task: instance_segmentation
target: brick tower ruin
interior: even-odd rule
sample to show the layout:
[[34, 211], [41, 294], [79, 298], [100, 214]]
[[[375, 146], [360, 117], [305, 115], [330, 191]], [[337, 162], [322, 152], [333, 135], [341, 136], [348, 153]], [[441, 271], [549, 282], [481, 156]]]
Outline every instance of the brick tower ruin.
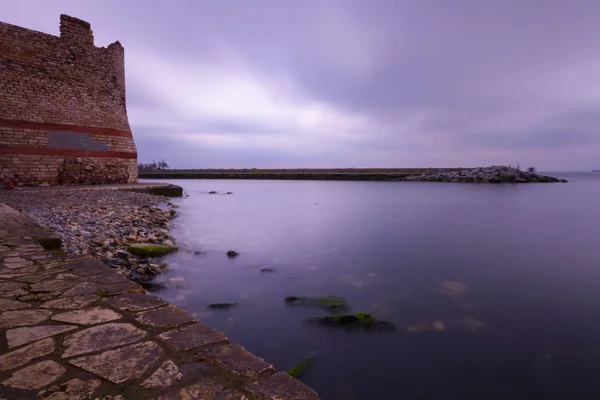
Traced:
[[124, 66], [124, 49], [118, 41], [105, 48], [95, 47], [90, 23], [65, 15], [61, 15], [59, 37], [0, 22], [0, 183], [31, 184], [93, 184], [137, 182], [137, 152], [127, 117]]

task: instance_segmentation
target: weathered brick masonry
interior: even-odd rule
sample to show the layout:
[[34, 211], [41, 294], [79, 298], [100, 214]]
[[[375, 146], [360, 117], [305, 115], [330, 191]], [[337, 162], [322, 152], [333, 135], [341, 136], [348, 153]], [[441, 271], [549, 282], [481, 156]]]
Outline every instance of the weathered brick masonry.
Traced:
[[65, 15], [61, 15], [59, 37], [0, 22], [0, 182], [15, 183], [46, 182], [52, 184], [129, 183], [137, 182], [137, 153], [127, 117], [124, 68], [124, 49], [118, 41], [105, 48], [95, 47], [90, 23]]

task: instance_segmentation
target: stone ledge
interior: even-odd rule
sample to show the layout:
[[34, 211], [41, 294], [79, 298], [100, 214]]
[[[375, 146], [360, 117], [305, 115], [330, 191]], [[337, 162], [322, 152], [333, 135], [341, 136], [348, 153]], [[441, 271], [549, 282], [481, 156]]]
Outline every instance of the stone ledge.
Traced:
[[[21, 214], [0, 204], [0, 294], [7, 297], [0, 300], [0, 393], [10, 393], [11, 398], [27, 398], [42, 397], [46, 399], [94, 398], [101, 394], [122, 392], [135, 393], [135, 398], [190, 399], [222, 398], [227, 399], [319, 399], [312, 389], [284, 373], [276, 373], [271, 364], [249, 352], [238, 344], [230, 344], [223, 333], [200, 323], [187, 312], [169, 304], [157, 296], [149, 295], [138, 285], [120, 276], [115, 270], [88, 256], [64, 256], [49, 253], [34, 242], [30, 230], [34, 226]], [[86, 381], [78, 379], [87, 373]]]

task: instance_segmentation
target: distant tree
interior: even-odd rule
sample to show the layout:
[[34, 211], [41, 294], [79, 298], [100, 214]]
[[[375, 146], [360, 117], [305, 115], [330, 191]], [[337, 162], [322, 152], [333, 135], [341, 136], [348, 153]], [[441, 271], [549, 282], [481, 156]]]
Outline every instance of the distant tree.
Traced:
[[166, 169], [170, 167], [169, 166], [165, 160], [163, 158], [158, 164], [158, 168], [162, 170], [162, 169]]

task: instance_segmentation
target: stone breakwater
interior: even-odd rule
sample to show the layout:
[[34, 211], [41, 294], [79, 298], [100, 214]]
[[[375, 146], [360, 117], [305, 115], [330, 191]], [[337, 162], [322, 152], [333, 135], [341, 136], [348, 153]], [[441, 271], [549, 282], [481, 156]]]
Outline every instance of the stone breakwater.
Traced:
[[162, 263], [155, 259], [136, 256], [127, 251], [128, 246], [135, 243], [145, 243], [173, 245], [175, 240], [169, 233], [170, 221], [175, 214], [174, 206], [165, 198], [148, 194], [123, 191], [55, 191], [49, 192], [22, 191], [0, 191], [0, 201], [23, 213], [39, 224], [56, 232], [63, 238], [62, 251], [72, 255], [90, 255], [116, 270], [125, 277], [141, 282], [145, 282], [168, 267], [167, 263]]
[[408, 181], [445, 182], [460, 182], [483, 183], [524, 183], [547, 182], [561, 182], [556, 178], [523, 171], [518, 169], [504, 166], [492, 166], [487, 167], [447, 171], [441, 171], [430, 173], [399, 178], [399, 180]]
[[191, 315], [156, 296], [146, 294], [143, 288], [89, 255], [63, 255], [47, 252], [34, 238], [45, 243], [44, 232], [53, 240], [53, 233], [45, 230], [20, 213], [0, 202], [0, 399], [91, 400], [123, 399], [190, 400], [209, 399], [240, 400], [318, 400], [318, 395], [310, 388], [283, 372], [276, 373], [273, 365], [249, 352], [240, 345], [231, 343], [222, 333], [201, 323]]

